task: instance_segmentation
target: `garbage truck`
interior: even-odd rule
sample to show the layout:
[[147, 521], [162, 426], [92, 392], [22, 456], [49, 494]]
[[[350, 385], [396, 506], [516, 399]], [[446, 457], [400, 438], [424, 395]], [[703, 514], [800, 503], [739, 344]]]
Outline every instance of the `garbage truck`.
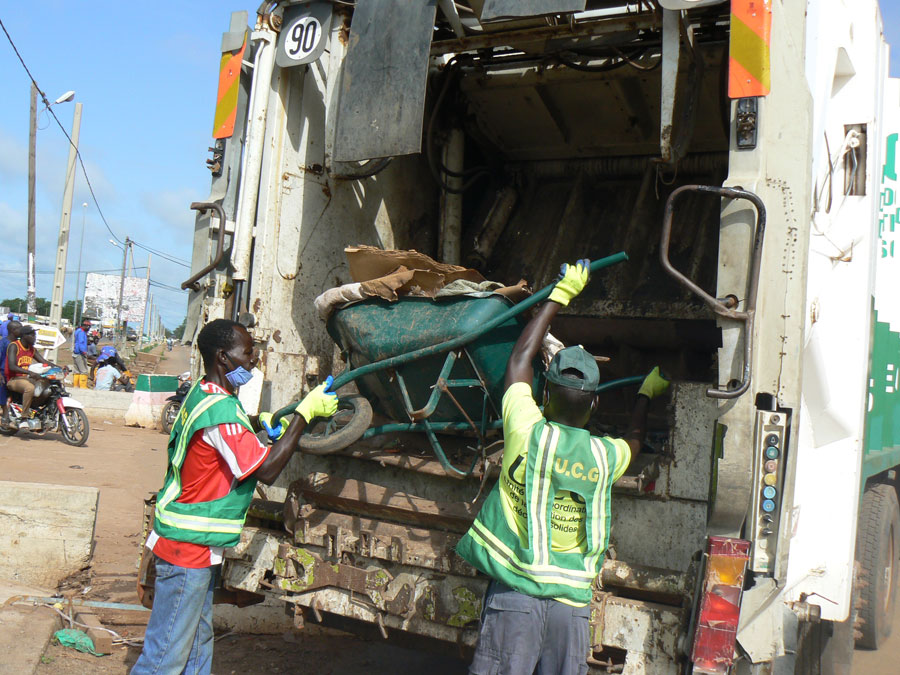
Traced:
[[[210, 157], [211, 192], [191, 205], [196, 213], [186, 340], [213, 318], [231, 318], [246, 325], [261, 353], [259, 378], [240, 392], [247, 410], [278, 410], [326, 378], [364, 367], [379, 371], [340, 388], [341, 410], [333, 422], [314, 425], [280, 479], [253, 503], [239, 545], [226, 552], [221, 584], [287, 609], [297, 627], [314, 620], [472, 654], [487, 580], [453, 552], [499, 474], [499, 395], [485, 371], [505, 367], [501, 352], [480, 361], [455, 338], [503, 315], [512, 302], [497, 293], [477, 298], [362, 299], [323, 321], [313, 303], [323, 292], [363, 281], [352, 267], [355, 251], [411, 255], [509, 287], [524, 279], [534, 292], [553, 283], [560, 263], [625, 254], [628, 260], [596, 271], [588, 288], [553, 321], [552, 334], [564, 344], [580, 344], [600, 358], [605, 383], [589, 428], [597, 434], [622, 435], [637, 388], [628, 384], [657, 364], [673, 379], [670, 394], [652, 404], [646, 448], [613, 487], [610, 544], [592, 592], [589, 665], [593, 672], [686, 673], [848, 672], [855, 647], [878, 648], [892, 628], [900, 550], [897, 467], [900, 462], [900, 307], [892, 300], [900, 274], [895, 247], [900, 211], [897, 183], [900, 86], [888, 73], [889, 53], [877, 0], [332, 0], [263, 2], [255, 18], [236, 11], [223, 37]], [[413, 335], [433, 359], [434, 380], [415, 379], [371, 340], [396, 343]], [[464, 315], [477, 302], [489, 312], [445, 331], [444, 317]], [[411, 301], [431, 318], [396, 320]], [[363, 325], [335, 325], [353, 309]], [[524, 314], [497, 328], [515, 332]], [[454, 403], [466, 419], [452, 422]]]

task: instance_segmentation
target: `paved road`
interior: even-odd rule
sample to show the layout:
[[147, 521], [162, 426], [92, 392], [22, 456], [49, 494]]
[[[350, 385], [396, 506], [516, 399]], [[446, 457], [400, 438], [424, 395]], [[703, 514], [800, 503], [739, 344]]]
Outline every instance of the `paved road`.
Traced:
[[875, 675], [900, 673], [900, 603], [897, 603], [895, 609], [892, 635], [878, 651], [862, 650], [856, 650], [854, 655], [852, 675]]
[[[3, 468], [2, 480], [99, 487], [100, 499], [95, 534], [95, 550], [91, 569], [70, 588], [90, 599], [136, 604], [136, 565], [142, 541], [141, 524], [144, 498], [160, 487], [166, 464], [165, 453], [167, 437], [155, 430], [122, 426], [121, 421], [113, 423], [92, 419], [89, 441], [82, 449], [65, 445], [56, 434], [0, 437], [0, 464]], [[365, 673], [369, 675], [393, 675], [397, 673], [428, 673], [432, 675], [460, 675], [467, 670], [461, 661], [432, 653], [403, 649], [386, 643], [381, 639], [364, 639], [338, 631], [320, 628], [311, 624], [302, 632], [271, 636], [227, 635], [216, 641], [213, 673], [287, 673], [305, 670], [319, 674]], [[115, 647], [113, 654], [100, 659], [57, 646], [49, 646], [36, 672], [42, 675], [125, 675], [138, 656], [139, 648]], [[122, 634], [141, 637], [145, 629], [147, 613], [99, 611], [100, 617], [106, 626]], [[173, 371], [182, 372], [186, 350], [180, 355], [172, 351]], [[37, 663], [42, 656], [36, 653], [32, 662]], [[0, 662], [0, 673], [8, 672]], [[299, 664], [315, 664], [311, 669]]]

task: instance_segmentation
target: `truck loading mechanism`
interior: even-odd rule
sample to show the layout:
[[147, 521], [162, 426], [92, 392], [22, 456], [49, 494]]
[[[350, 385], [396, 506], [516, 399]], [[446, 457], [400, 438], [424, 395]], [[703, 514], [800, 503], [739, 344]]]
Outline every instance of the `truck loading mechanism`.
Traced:
[[[852, 623], [854, 553], [860, 486], [882, 485], [900, 460], [866, 428], [866, 398], [871, 393], [873, 419], [887, 419], [880, 383], [895, 361], [874, 355], [870, 370], [866, 345], [896, 324], [873, 329], [875, 245], [891, 228], [877, 227], [883, 141], [894, 110], [884, 103], [886, 51], [874, 0], [859, 8], [837, 0], [769, 1], [647, 0], [358, 2], [357, 6], [323, 1], [267, 3], [250, 31], [246, 15], [235, 15], [223, 42], [223, 64], [240, 59], [230, 110], [217, 110], [217, 120], [234, 118], [233, 133], [216, 136], [211, 193], [205, 200], [223, 209], [215, 219], [208, 209], [197, 217], [187, 335], [216, 316], [245, 317], [261, 350], [265, 384], [250, 408], [277, 409], [345, 365], [311, 306], [322, 290], [351, 281], [342, 250], [353, 243], [421, 251], [441, 261], [471, 265], [493, 280], [547, 285], [562, 261], [626, 251], [630, 261], [601, 276], [553, 323], [554, 336], [610, 358], [602, 377], [613, 381], [661, 364], [677, 381], [668, 405], [651, 409], [651, 452], [616, 485], [610, 552], [592, 604], [592, 667], [630, 672], [678, 672], [690, 659], [711, 571], [742, 568], [733, 624], [737, 650], [716, 665], [744, 672], [771, 666], [801, 672], [835, 627]], [[484, 583], [451, 552], [498, 470], [490, 452], [467, 477], [453, 476], [413, 434], [364, 438], [334, 456], [298, 455], [251, 520], [224, 569], [226, 586], [278, 598], [297, 608], [296, 621], [339, 616], [471, 647]], [[620, 434], [634, 390], [602, 392], [593, 430]], [[449, 455], [466, 449], [464, 435], [440, 433]]]

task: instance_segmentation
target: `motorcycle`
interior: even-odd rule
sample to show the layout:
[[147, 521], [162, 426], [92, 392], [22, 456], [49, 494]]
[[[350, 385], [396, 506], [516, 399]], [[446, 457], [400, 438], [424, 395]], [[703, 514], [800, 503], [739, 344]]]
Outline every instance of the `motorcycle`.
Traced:
[[162, 410], [160, 423], [162, 432], [166, 434], [170, 433], [182, 404], [192, 384], [192, 380], [190, 372], [185, 372], [178, 376], [179, 386], [175, 393], [166, 399], [167, 402]]
[[33, 433], [42, 433], [57, 431], [61, 434], [64, 442], [73, 446], [82, 446], [87, 441], [90, 429], [88, 419], [82, 404], [69, 396], [64, 386], [64, 380], [67, 370], [57, 367], [48, 367], [41, 364], [32, 364], [28, 369], [35, 377], [35, 389], [31, 405], [31, 416], [27, 419], [23, 418], [21, 393], [9, 391], [9, 426], [0, 426], [0, 434], [11, 436], [18, 432], [20, 424], [24, 421]]

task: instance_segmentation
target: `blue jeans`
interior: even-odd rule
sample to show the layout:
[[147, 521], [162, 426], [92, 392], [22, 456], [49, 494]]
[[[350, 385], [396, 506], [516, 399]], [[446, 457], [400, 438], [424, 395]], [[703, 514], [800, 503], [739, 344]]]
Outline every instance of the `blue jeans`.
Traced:
[[213, 591], [220, 566], [192, 569], [171, 564], [157, 557], [155, 589], [152, 612], [146, 631], [142, 653], [131, 671], [131, 675], [208, 675], [211, 671], [213, 652], [213, 630], [212, 621]]

